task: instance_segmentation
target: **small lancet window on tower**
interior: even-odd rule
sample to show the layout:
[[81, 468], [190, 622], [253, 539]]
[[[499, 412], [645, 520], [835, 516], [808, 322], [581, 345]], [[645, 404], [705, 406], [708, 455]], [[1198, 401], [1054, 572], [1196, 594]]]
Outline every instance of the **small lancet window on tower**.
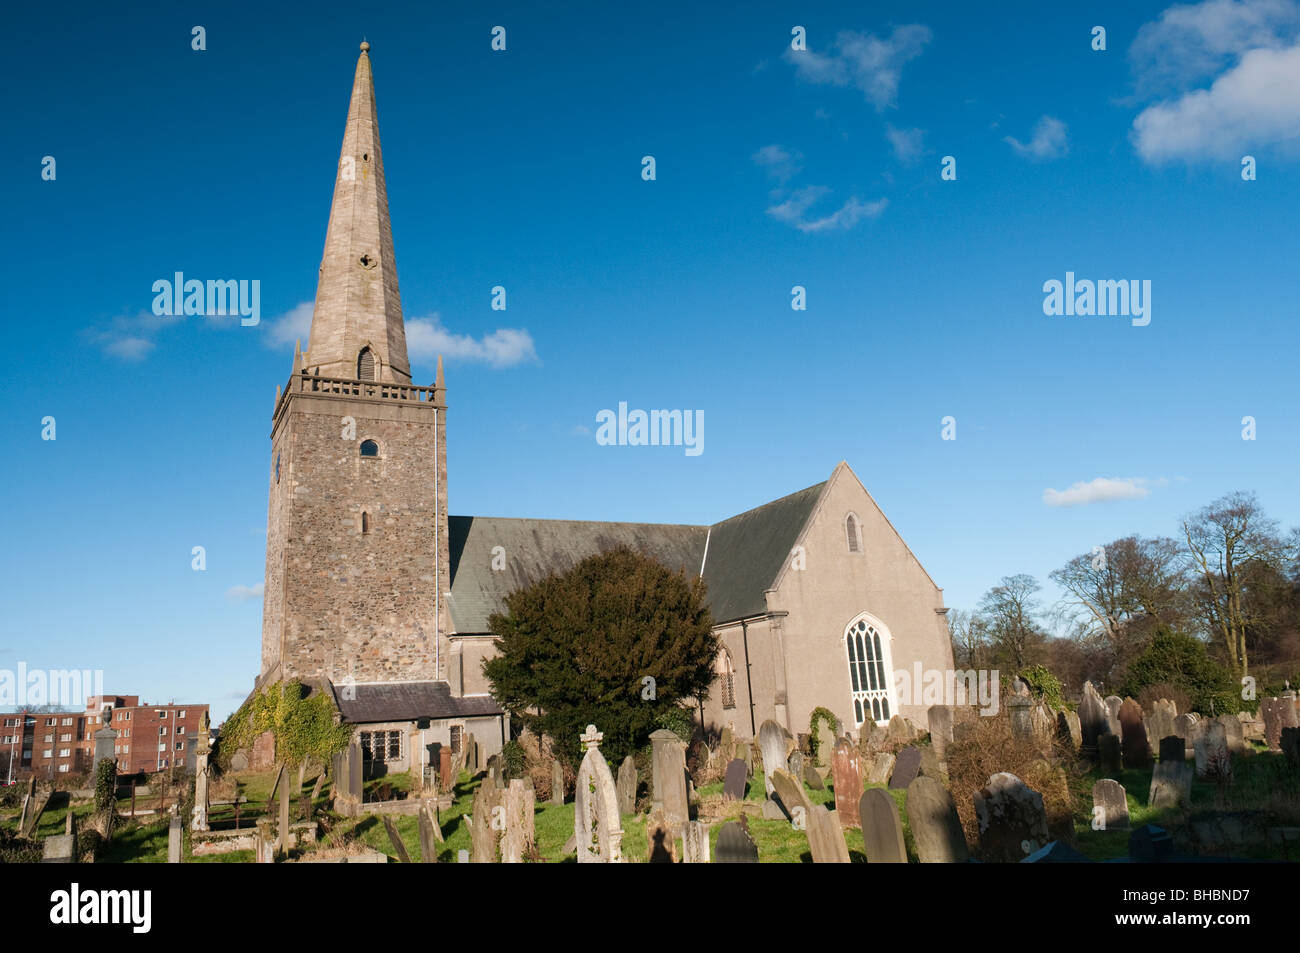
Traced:
[[360, 446], [360, 455], [363, 457], [378, 457], [378, 447], [376, 442], [372, 440], [364, 440]]
[[368, 515], [364, 510], [361, 514], [361, 534], [368, 534], [370, 528]]
[[375, 379], [374, 355], [369, 347], [365, 347], [361, 351], [358, 358], [357, 369], [357, 379], [362, 380], [371, 381]]
[[858, 532], [857, 520], [853, 514], [848, 514], [845, 519], [845, 527], [848, 551], [851, 553], [859, 552], [860, 546]]

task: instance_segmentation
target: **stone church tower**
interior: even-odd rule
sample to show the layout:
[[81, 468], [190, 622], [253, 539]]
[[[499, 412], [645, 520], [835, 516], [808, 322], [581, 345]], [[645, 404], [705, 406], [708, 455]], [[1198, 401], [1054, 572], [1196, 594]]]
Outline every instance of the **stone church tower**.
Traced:
[[324, 248], [307, 352], [296, 347], [292, 374], [283, 393], [278, 390], [273, 419], [260, 686], [293, 677], [331, 680], [335, 684], [439, 680], [447, 670], [446, 600], [449, 589], [444, 386], [440, 359], [433, 387], [413, 386], [403, 322], [368, 46], [362, 42], [354, 78]]

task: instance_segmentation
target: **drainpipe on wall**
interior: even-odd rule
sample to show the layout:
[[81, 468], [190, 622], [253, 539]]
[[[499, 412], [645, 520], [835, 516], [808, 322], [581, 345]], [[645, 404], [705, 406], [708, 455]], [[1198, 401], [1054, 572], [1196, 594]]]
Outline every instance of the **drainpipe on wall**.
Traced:
[[744, 649], [748, 704], [751, 720], [751, 738], [756, 736], [756, 729], [754, 705], [752, 690], [752, 683], [747, 635], [747, 622], [742, 619], [742, 638]]

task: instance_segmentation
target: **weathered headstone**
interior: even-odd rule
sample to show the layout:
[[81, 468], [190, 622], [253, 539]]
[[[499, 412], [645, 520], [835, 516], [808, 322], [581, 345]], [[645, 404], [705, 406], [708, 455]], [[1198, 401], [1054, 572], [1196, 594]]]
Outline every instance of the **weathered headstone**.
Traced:
[[860, 798], [859, 811], [864, 846], [869, 863], [907, 863], [901, 819], [893, 796], [882, 788], [870, 788]]
[[168, 835], [168, 863], [182, 863], [183, 828], [183, 823], [179, 815], [173, 815], [170, 820]]
[[797, 827], [800, 822], [806, 823], [811, 806], [800, 781], [787, 772], [779, 770], [773, 773], [774, 799], [778, 801], [785, 813]]
[[421, 807], [418, 814], [418, 828], [421, 858], [422, 863], [437, 863], [438, 844], [441, 840], [441, 836], [435, 836], [434, 832], [438, 825], [429, 804], [425, 802]]
[[1184, 740], [1176, 735], [1171, 735], [1159, 740], [1159, 761], [1164, 762], [1182, 764], [1186, 759], [1186, 750]]
[[1108, 730], [1117, 735], [1122, 735], [1119, 717], [1119, 710], [1122, 705], [1122, 699], [1116, 695], [1109, 695], [1104, 699], [1104, 703], [1107, 713]]
[[877, 754], [868, 776], [869, 784], [886, 784], [893, 773], [896, 761], [895, 755], [884, 752]]
[[531, 782], [518, 778], [510, 780], [504, 795], [505, 827], [501, 840], [502, 863], [521, 863], [535, 844], [535, 793]]
[[1155, 809], [1174, 808], [1180, 803], [1186, 804], [1190, 802], [1190, 790], [1192, 778], [1192, 766], [1180, 761], [1161, 761], [1154, 766], [1148, 797], [1148, 806]]
[[953, 711], [951, 706], [945, 705], [933, 705], [927, 711], [927, 719], [932, 745], [941, 761], [944, 757], [947, 745], [953, 741]]
[[889, 781], [889, 788], [894, 789], [905, 789], [919, 773], [921, 762], [921, 752], [916, 746], [908, 746], [899, 751], [895, 765]]
[[652, 765], [653, 805], [663, 812], [675, 834], [689, 818], [689, 805], [685, 756], [685, 745], [675, 733], [666, 729], [660, 729], [649, 735], [653, 746]]
[[444, 745], [439, 750], [439, 758], [438, 769], [440, 790], [444, 792], [450, 792], [454, 790], [456, 780], [453, 753], [449, 747]]
[[1210, 723], [1195, 741], [1195, 765], [1197, 778], [1219, 780], [1229, 780], [1232, 776], [1232, 767], [1225, 729], [1218, 721]]
[[203, 711], [195, 754], [195, 792], [191, 823], [191, 830], [197, 832], [205, 832], [209, 830], [208, 816], [210, 805], [209, 791], [210, 773], [209, 760], [211, 751], [208, 712]]
[[1011, 730], [1014, 736], [1023, 740], [1029, 740], [1033, 738], [1034, 729], [1032, 712], [1034, 705], [1033, 699], [1026, 691], [1013, 693], [1004, 698]]
[[1079, 750], [1082, 739], [1079, 716], [1075, 711], [1064, 710], [1058, 713], [1058, 736], [1061, 741], [1070, 751], [1075, 752]]
[[42, 863], [76, 863], [76, 836], [65, 834], [47, 837], [42, 842]]
[[763, 760], [766, 794], [771, 797], [773, 791], [772, 780], [773, 773], [777, 770], [786, 770], [787, 766], [785, 739], [783, 729], [775, 721], [767, 720], [759, 727], [759, 744]]
[[737, 753], [736, 757], [745, 763], [748, 778], [753, 776], [753, 746], [747, 741], [737, 743]]
[[919, 861], [923, 863], [966, 863], [969, 859], [969, 851], [957, 811], [947, 790], [936, 779], [922, 776], [915, 779], [907, 788], [906, 809]]
[[1121, 730], [1123, 765], [1124, 769], [1139, 769], [1148, 767], [1151, 762], [1151, 751], [1143, 720], [1143, 712], [1141, 706], [1134, 700], [1130, 698], [1124, 700], [1119, 707], [1118, 714]]
[[391, 845], [401, 863], [410, 863], [411, 859], [405, 844], [396, 829], [389, 815], [381, 815], [382, 822]]
[[836, 812], [843, 828], [860, 827], [858, 808], [863, 788], [860, 756], [856, 748], [845, 739], [841, 739], [836, 744], [832, 754], [831, 764]]
[[1148, 738], [1156, 738], [1161, 739], [1176, 734], [1174, 723], [1176, 716], [1173, 712], [1173, 704], [1162, 699], [1154, 702], [1151, 713], [1146, 716], [1145, 723]]
[[803, 782], [812, 790], [825, 790], [825, 783], [818, 768], [810, 761], [805, 761], [803, 768], [802, 777]]
[[1224, 728], [1230, 755], [1240, 755], [1245, 753], [1247, 749], [1244, 738], [1244, 729], [1241, 721], [1236, 715], [1220, 715], [1216, 719]]
[[580, 739], [586, 750], [578, 774], [575, 790], [575, 836], [578, 863], [622, 863], [621, 843], [623, 833], [618, 808], [618, 797], [614, 778], [598, 746], [604, 736], [589, 724]]
[[1098, 738], [1109, 731], [1109, 715], [1105, 703], [1090, 681], [1085, 683], [1078, 711], [1081, 735], [1081, 753], [1095, 760], [1098, 756]]
[[943, 782], [942, 767], [937, 752], [932, 746], [923, 745], [918, 748], [920, 755], [920, 761], [918, 776], [925, 776]]
[[624, 816], [635, 813], [636, 793], [639, 782], [638, 774], [634, 758], [629, 754], [620, 765], [617, 775], [616, 787], [618, 795], [620, 813]]
[[1001, 772], [991, 776], [987, 785], [973, 796], [983, 860], [990, 862], [1017, 862], [1044, 846], [1050, 839], [1042, 796], [1011, 773]]
[[789, 773], [799, 778], [803, 778], [805, 774], [804, 770], [805, 766], [805, 756], [801, 751], [797, 750], [789, 755], [787, 761]]
[[498, 808], [503, 808], [504, 792], [485, 781], [479, 787], [475, 795], [469, 825], [471, 840], [471, 863], [498, 863], [498, 850], [504, 815]]
[[1092, 827], [1097, 830], [1127, 830], [1129, 826], [1129, 816], [1125, 789], [1119, 782], [1112, 779], [1101, 779], [1093, 785], [1092, 793], [1094, 801]]
[[550, 804], [564, 804], [564, 778], [563, 767], [558, 759], [552, 759], [552, 774]]
[[745, 795], [747, 776], [746, 764], [741, 759], [735, 759], [728, 763], [725, 774], [723, 794], [724, 798], [731, 800], [743, 801]]
[[720, 828], [714, 852], [715, 856], [714, 863], [758, 863], [758, 851], [756, 845], [739, 823], [733, 821], [725, 824]]
[[1109, 774], [1118, 773], [1121, 769], [1121, 745], [1119, 736], [1107, 731], [1098, 737], [1097, 747], [1100, 769], [1103, 774]]
[[887, 737], [890, 742], [910, 743], [914, 738], [914, 732], [912, 726], [901, 715], [893, 715], [889, 721], [887, 731]]
[[842, 828], [837, 817], [823, 805], [814, 805], [807, 815], [807, 836], [813, 863], [849, 863], [850, 859]]
[[683, 863], [710, 863], [709, 833], [708, 828], [704, 823], [697, 821], [689, 821], [682, 828], [683, 852]]

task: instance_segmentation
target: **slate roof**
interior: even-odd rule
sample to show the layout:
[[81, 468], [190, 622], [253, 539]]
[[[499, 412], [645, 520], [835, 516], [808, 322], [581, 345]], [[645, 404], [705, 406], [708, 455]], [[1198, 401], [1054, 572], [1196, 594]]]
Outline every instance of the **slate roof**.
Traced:
[[[474, 517], [448, 517], [452, 587], [449, 610], [457, 633], [486, 633], [489, 614], [502, 609], [506, 594], [544, 578], [548, 573], [565, 571], [583, 559], [622, 544], [692, 576], [699, 574], [702, 564], [715, 623], [762, 613], [766, 608], [764, 591], [770, 588], [825, 486], [824, 482], [710, 526]], [[492, 571], [493, 548], [504, 547], [506, 569]]]
[[[332, 685], [335, 703], [342, 714], [344, 722], [352, 724], [410, 721], [422, 718], [469, 717], [500, 714], [503, 709], [489, 696], [452, 697], [448, 683], [444, 681], [407, 681], [380, 683], [360, 683], [350, 686]], [[343, 698], [346, 688], [352, 689], [353, 698]]]

